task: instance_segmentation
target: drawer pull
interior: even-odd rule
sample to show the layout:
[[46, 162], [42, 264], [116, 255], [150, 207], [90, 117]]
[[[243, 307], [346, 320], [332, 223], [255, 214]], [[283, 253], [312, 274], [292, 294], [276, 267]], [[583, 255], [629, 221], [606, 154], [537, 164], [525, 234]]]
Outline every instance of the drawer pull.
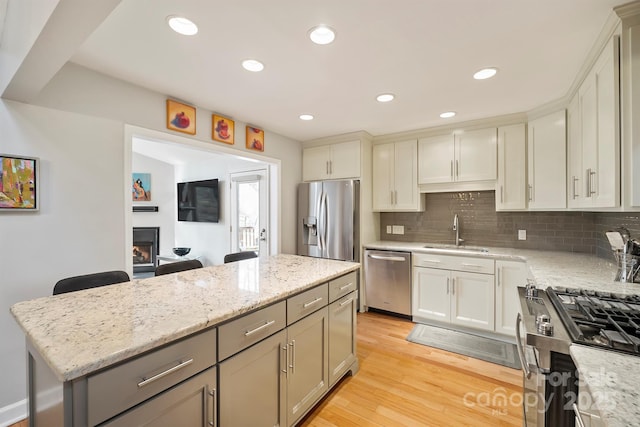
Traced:
[[438, 260], [425, 259], [421, 260], [421, 262], [431, 263], [438, 264], [442, 262], [439, 260]]
[[477, 264], [464, 263], [460, 264], [464, 267], [473, 268], [482, 268], [482, 266]]
[[340, 288], [341, 292], [342, 291], [352, 286], [353, 286], [353, 282], [349, 282], [349, 283], [341, 287]]
[[256, 328], [252, 330], [245, 332], [245, 337], [247, 337], [264, 329], [269, 327], [275, 323], [275, 320], [271, 320]]
[[177, 371], [193, 363], [194, 359], [192, 358], [183, 362], [179, 360], [179, 364], [175, 366], [149, 378], [143, 377], [141, 382], [136, 385], [141, 388], [159, 379]]
[[318, 297], [312, 301], [308, 302], [304, 304], [303, 303], [303, 308], [305, 309], [323, 300], [323, 298], [322, 297]]
[[354, 299], [353, 298], [349, 298], [349, 299], [339, 304], [340, 307], [342, 307], [349, 304], [353, 302]]

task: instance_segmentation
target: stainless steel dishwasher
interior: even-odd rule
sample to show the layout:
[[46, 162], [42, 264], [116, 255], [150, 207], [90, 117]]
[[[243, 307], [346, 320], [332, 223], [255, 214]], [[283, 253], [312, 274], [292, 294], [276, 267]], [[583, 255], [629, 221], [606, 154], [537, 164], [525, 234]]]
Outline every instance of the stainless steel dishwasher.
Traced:
[[398, 314], [411, 318], [411, 253], [380, 250], [366, 250], [364, 267], [365, 283], [366, 306], [370, 309], [375, 309]]

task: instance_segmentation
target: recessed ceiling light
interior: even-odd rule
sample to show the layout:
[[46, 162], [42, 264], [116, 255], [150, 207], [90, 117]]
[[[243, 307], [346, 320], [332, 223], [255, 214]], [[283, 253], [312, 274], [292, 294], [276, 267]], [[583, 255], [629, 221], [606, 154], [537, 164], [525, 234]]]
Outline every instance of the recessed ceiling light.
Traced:
[[383, 103], [392, 101], [395, 97], [395, 95], [390, 93], [384, 93], [386, 94], [381, 94], [376, 97], [376, 100]]
[[168, 16], [167, 21], [168, 25], [176, 32], [183, 35], [194, 35], [198, 33], [198, 28], [196, 24], [190, 20], [186, 18], [178, 16]]
[[302, 114], [298, 117], [302, 120], [309, 121], [314, 119], [314, 116], [310, 114]]
[[254, 72], [258, 72], [263, 70], [264, 69], [264, 65], [260, 62], [256, 60], [251, 59], [247, 59], [242, 62], [242, 65], [246, 70]]
[[440, 117], [443, 118], [451, 118], [455, 116], [456, 114], [456, 112], [450, 111], [448, 112], [444, 112], [440, 114]]
[[329, 44], [334, 41], [335, 37], [335, 33], [333, 29], [325, 25], [319, 25], [312, 28], [309, 32], [309, 37], [314, 43], [322, 45]]
[[497, 71], [497, 68], [486, 68], [478, 71], [473, 75], [474, 79], [481, 80], [490, 78], [496, 75]]

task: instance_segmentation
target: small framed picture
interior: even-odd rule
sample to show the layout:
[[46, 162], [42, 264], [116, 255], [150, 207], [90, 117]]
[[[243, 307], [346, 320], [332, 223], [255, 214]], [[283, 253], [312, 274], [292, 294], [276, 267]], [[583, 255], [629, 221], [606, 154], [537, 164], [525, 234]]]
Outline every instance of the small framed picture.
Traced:
[[151, 201], [151, 174], [147, 173], [132, 173], [132, 201]]
[[264, 130], [255, 127], [247, 126], [246, 129], [246, 148], [258, 151], [264, 151]]
[[185, 133], [192, 135], [195, 135], [196, 131], [196, 108], [173, 100], [167, 99], [166, 104], [167, 120], [167, 127], [168, 129]]
[[234, 133], [235, 125], [233, 120], [214, 114], [212, 117], [212, 138], [217, 141], [226, 143], [232, 145], [234, 144]]
[[0, 211], [39, 211], [39, 205], [38, 182], [39, 178], [39, 158], [0, 154]]

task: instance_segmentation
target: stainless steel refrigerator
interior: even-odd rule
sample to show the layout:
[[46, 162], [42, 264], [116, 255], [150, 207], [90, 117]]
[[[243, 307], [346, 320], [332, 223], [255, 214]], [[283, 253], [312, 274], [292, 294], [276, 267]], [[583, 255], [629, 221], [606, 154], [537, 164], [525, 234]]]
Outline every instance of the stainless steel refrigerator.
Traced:
[[319, 181], [298, 184], [298, 233], [297, 254], [315, 257], [359, 262], [360, 258], [359, 249], [359, 180], [338, 180], [336, 181]]

